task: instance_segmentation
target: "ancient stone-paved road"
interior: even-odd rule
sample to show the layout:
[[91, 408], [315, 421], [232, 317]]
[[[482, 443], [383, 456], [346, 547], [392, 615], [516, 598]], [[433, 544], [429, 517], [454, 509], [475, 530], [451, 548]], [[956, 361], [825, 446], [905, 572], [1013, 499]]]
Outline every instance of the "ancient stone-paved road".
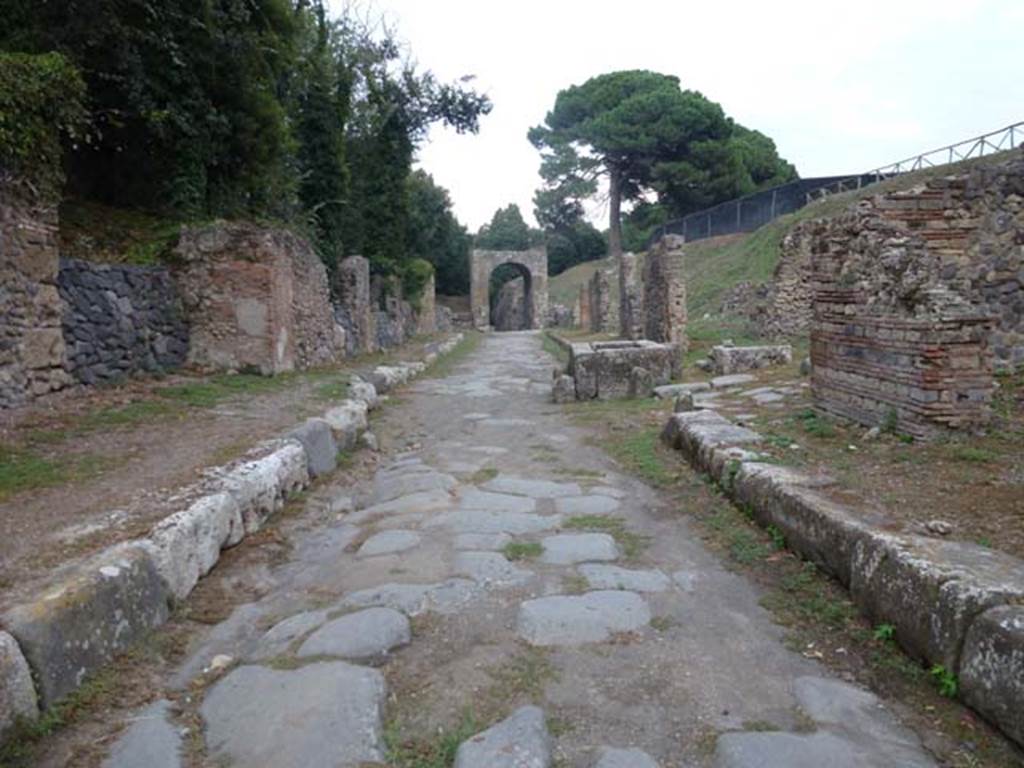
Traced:
[[[684, 519], [663, 513], [673, 501], [618, 471], [549, 400], [552, 361], [542, 350], [539, 335], [492, 334], [448, 378], [418, 381], [384, 417], [383, 432], [398, 449], [351, 512], [341, 490], [322, 491], [310, 501], [325, 513], [287, 531], [295, 546], [286, 565], [249, 573], [267, 595], [212, 630], [167, 688], [182, 691], [198, 678], [212, 680], [200, 702], [192, 697], [205, 727], [205, 765], [327, 768], [387, 762], [382, 721], [388, 717], [399, 739], [425, 738], [475, 717], [503, 722], [459, 748], [457, 768], [756, 766], [924, 766], [934, 764], [871, 694], [830, 678], [827, 669], [788, 650], [750, 585], [707, 553]], [[157, 705], [127, 731], [110, 762], [114, 766], [173, 767], [181, 719], [168, 724], [165, 705]], [[231, 657], [232, 668], [220, 675], [204, 673], [219, 653]], [[641, 551], [627, 551], [638, 536], [648, 543]], [[531, 556], [511, 561], [502, 553], [515, 551]]]

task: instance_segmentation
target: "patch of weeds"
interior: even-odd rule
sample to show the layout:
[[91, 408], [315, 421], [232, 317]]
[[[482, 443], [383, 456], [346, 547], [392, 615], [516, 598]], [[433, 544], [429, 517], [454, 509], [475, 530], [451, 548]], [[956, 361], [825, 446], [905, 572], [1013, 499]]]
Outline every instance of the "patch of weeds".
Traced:
[[980, 546], [987, 548], [992, 548], [992, 541], [987, 537], [979, 537], [976, 543]]
[[553, 339], [550, 333], [545, 333], [542, 342], [543, 349], [548, 353], [564, 368], [569, 363], [569, 354], [564, 348]]
[[0, 500], [21, 492], [62, 484], [68, 479], [69, 469], [68, 465], [40, 457], [30, 452], [0, 447]]
[[314, 391], [313, 396], [316, 400], [323, 402], [331, 402], [345, 399], [348, 395], [349, 380], [347, 376], [339, 376], [318, 384]]
[[578, 574], [563, 575], [562, 582], [562, 590], [564, 594], [573, 595], [583, 594], [589, 590], [589, 583], [586, 578]]
[[959, 461], [974, 463], [989, 463], [997, 460], [997, 455], [992, 451], [971, 446], [958, 446], [952, 450], [952, 457]]
[[440, 356], [424, 371], [424, 378], [444, 378], [452, 374], [457, 366], [459, 365], [474, 352], [483, 340], [483, 335], [478, 331], [464, 331], [463, 339], [448, 353]]
[[498, 476], [499, 472], [496, 468], [490, 467], [485, 467], [478, 470], [471, 475], [470, 480], [471, 484], [479, 485], [488, 482]]
[[895, 628], [893, 624], [883, 623], [875, 626], [873, 633], [873, 637], [876, 641], [883, 642], [888, 642], [894, 640], [895, 634]]
[[766, 530], [770, 537], [775, 550], [780, 551], [785, 549], [786, 545], [785, 536], [779, 528], [773, 524], [766, 527]]
[[770, 445], [780, 448], [788, 448], [797, 443], [793, 439], [784, 435], [780, 435], [776, 433], [769, 432], [764, 437], [765, 441]]
[[625, 467], [654, 485], [660, 487], [666, 487], [675, 482], [678, 476], [678, 461], [670, 462], [661, 452], [665, 450], [660, 439], [661, 428], [657, 427], [650, 427], [620, 436], [616, 435], [604, 445], [606, 450]]
[[818, 413], [812, 409], [806, 409], [798, 414], [795, 417], [801, 424], [805, 432], [816, 437], [826, 439], [835, 437], [837, 433], [834, 425]]
[[634, 559], [642, 553], [649, 542], [649, 537], [643, 536], [630, 531], [625, 527], [625, 521], [618, 517], [601, 515], [578, 515], [570, 518], [562, 524], [566, 529], [604, 532], [612, 536], [615, 540], [622, 554], [625, 559]]
[[742, 731], [767, 732], [781, 731], [781, 728], [775, 724], [765, 720], [752, 720], [748, 721], [744, 721], [742, 727]]
[[175, 412], [174, 405], [158, 401], [136, 401], [123, 406], [105, 408], [84, 417], [78, 422], [76, 431], [87, 431], [104, 430], [127, 426], [133, 426], [153, 420], [163, 418]]
[[512, 541], [505, 545], [503, 549], [503, 553], [508, 560], [515, 561], [537, 558], [543, 554], [543, 547], [539, 542], [519, 541]]
[[743, 565], [747, 565], [767, 557], [772, 550], [752, 531], [739, 528], [730, 532], [728, 545], [729, 553], [733, 560]]
[[584, 468], [572, 467], [560, 467], [552, 470], [554, 474], [561, 476], [567, 476], [577, 478], [581, 478], [604, 479], [604, 472], [597, 471]]
[[656, 632], [664, 632], [675, 626], [677, 622], [671, 616], [655, 616], [650, 620], [650, 625]]
[[430, 738], [407, 738], [403, 736], [401, 724], [396, 721], [389, 721], [384, 727], [383, 738], [389, 759], [388, 764], [394, 768], [449, 768], [453, 765], [456, 753], [460, 744], [478, 732], [482, 728], [472, 712], [467, 710], [458, 724], [449, 730], [442, 729]]
[[40, 741], [73, 724], [89, 711], [110, 701], [117, 695], [118, 672], [110, 665], [87, 677], [81, 686], [44, 712], [34, 721], [20, 719], [6, 736], [6, 740], [0, 747], [0, 765], [13, 767], [34, 764], [33, 758]]
[[549, 716], [546, 721], [548, 730], [552, 737], [557, 738], [572, 732], [575, 730], [575, 725], [565, 718], [554, 716]]
[[879, 427], [881, 432], [887, 434], [896, 435], [898, 431], [899, 416], [898, 411], [894, 408], [887, 409], [887, 411]]
[[547, 683], [558, 679], [558, 671], [544, 650], [529, 647], [487, 673], [494, 681], [487, 695], [494, 701], [507, 702], [520, 697], [536, 699], [542, 696]]
[[956, 674], [947, 669], [944, 665], [936, 664], [929, 671], [930, 676], [938, 688], [940, 695], [947, 698], [956, 698], [959, 688], [959, 683]]

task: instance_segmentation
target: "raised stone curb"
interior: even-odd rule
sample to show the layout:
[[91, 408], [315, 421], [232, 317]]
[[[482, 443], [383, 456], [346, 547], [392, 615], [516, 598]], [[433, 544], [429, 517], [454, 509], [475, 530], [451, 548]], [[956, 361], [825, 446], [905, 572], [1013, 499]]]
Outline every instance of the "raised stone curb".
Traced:
[[111, 549], [89, 560], [65, 580], [33, 602], [17, 606], [3, 615], [2, 621], [7, 630], [17, 641], [32, 669], [41, 705], [45, 709], [79, 686], [88, 673], [108, 662], [119, 652], [124, 651], [151, 629], [163, 623], [169, 615], [169, 589], [159, 574], [148, 551], [141, 546], [130, 544]]
[[832, 574], [849, 589], [853, 600], [874, 622], [893, 624], [897, 641], [912, 655], [962, 676], [964, 699], [1021, 745], [1024, 740], [1024, 636], [1024, 562], [1012, 556], [968, 543], [886, 533], [879, 519], [835, 503], [817, 489], [831, 482], [826, 478], [812, 477], [792, 469], [762, 462], [754, 450], [761, 439], [759, 434], [735, 425], [714, 411], [673, 413], [661, 435], [667, 444], [682, 451], [696, 470], [708, 473], [737, 503], [746, 506], [760, 524], [775, 526], [785, 537], [788, 547]]
[[[73, 567], [42, 595], [8, 610], [0, 620], [0, 742], [18, 717], [32, 718], [78, 687], [86, 676], [138, 641], [143, 635], [166, 620], [172, 600], [183, 600], [218, 561], [221, 550], [238, 544], [246, 535], [256, 532], [283, 505], [288, 496], [306, 487], [312, 477], [331, 471], [329, 465], [337, 466], [328, 438], [350, 449], [367, 427], [367, 411], [378, 403], [378, 388], [360, 377], [349, 384], [352, 398], [329, 410], [322, 419], [311, 419], [291, 432], [288, 438], [264, 443], [256, 457], [213, 470], [188, 508], [166, 518], [156, 525], [148, 538], [115, 546]], [[390, 389], [427, 370], [422, 362], [377, 367]], [[464, 338], [461, 333], [437, 345], [432, 355], [447, 354]]]

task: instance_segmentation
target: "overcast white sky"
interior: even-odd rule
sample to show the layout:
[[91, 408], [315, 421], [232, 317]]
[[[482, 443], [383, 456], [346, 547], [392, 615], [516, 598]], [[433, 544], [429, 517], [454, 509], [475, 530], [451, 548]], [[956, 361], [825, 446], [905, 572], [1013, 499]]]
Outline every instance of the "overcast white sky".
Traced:
[[[626, 69], [649, 69], [679, 76], [684, 87], [699, 90], [742, 124], [768, 134], [804, 177], [862, 171], [1024, 119], [1024, 0], [785, 0], [629, 1], [582, 0], [374, 0], [373, 8], [395, 23], [420, 65], [447, 80], [470, 74], [495, 103], [478, 136], [462, 136], [436, 127], [419, 152], [419, 164], [450, 191], [458, 218], [475, 231], [496, 209], [514, 201], [532, 221], [532, 194], [539, 184], [539, 155], [525, 138], [528, 127], [542, 122], [559, 90], [605, 72]], [[345, 0], [330, 0], [336, 10]]]

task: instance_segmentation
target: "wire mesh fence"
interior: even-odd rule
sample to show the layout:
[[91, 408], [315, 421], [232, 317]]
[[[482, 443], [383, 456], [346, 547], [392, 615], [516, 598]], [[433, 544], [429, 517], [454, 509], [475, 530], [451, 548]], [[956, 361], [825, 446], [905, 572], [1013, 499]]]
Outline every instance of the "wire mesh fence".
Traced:
[[753, 231], [778, 217], [798, 210], [814, 200], [833, 194], [859, 189], [901, 174], [984, 156], [1024, 145], [1024, 122], [1018, 122], [996, 131], [914, 156], [861, 174], [800, 179], [723, 203], [669, 222], [655, 229], [647, 241], [648, 248], [666, 234], [683, 235], [688, 242], [719, 236]]

